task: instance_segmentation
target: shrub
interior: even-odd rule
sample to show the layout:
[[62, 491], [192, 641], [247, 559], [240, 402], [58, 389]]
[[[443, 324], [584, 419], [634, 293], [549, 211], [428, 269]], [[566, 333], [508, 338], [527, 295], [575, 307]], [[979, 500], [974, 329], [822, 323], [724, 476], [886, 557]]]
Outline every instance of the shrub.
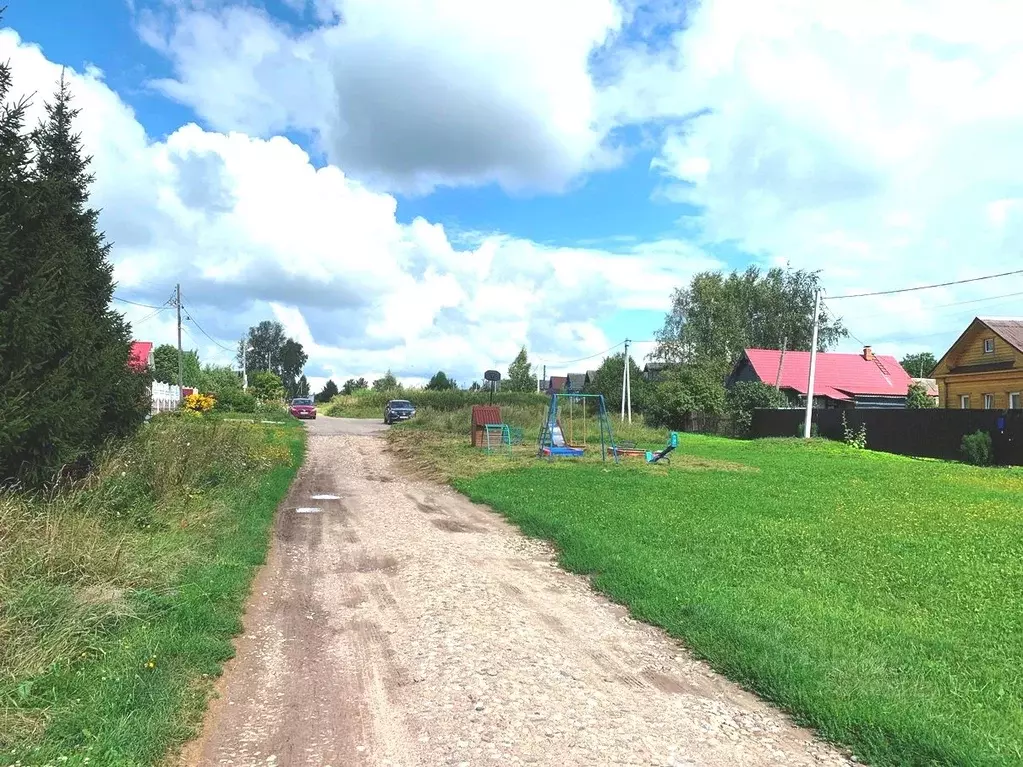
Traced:
[[762, 408], [782, 408], [788, 404], [786, 396], [771, 385], [758, 381], [743, 381], [735, 384], [726, 394], [726, 407], [737, 433], [745, 436], [749, 434], [752, 423], [753, 411]]
[[907, 409], [924, 409], [937, 407], [935, 401], [928, 395], [925, 387], [919, 384], [915, 383], [909, 386], [906, 403]]
[[213, 396], [196, 392], [185, 397], [181, 407], [185, 410], [201, 414], [209, 412], [214, 408], [216, 401]]
[[843, 439], [846, 445], [858, 449], [865, 449], [867, 440], [866, 429], [865, 423], [861, 424], [859, 428], [854, 430], [848, 423], [844, 412], [842, 415], [843, 435]]
[[721, 415], [725, 413], [725, 390], [719, 377], [713, 369], [696, 365], [689, 365], [671, 373], [662, 381], [647, 389], [643, 407], [648, 423], [655, 427], [664, 427], [677, 430], [684, 429], [687, 416], [693, 413], [712, 415]]
[[993, 448], [991, 436], [988, 432], [981, 430], [964, 436], [961, 443], [961, 452], [965, 461], [971, 464], [981, 466], [990, 465], [993, 461]]
[[250, 388], [257, 399], [265, 403], [282, 401], [285, 395], [285, 390], [281, 378], [272, 372], [263, 371], [252, 374]]
[[215, 393], [216, 402], [215, 409], [221, 412], [255, 413], [256, 408], [256, 400], [252, 395], [239, 389], [229, 388]]

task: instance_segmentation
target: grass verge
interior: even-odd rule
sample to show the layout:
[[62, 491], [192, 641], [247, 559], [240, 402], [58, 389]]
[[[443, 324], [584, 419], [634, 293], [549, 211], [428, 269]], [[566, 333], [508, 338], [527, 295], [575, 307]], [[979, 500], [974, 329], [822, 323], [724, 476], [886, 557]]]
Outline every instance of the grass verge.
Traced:
[[860, 758], [879, 765], [1006, 765], [1023, 763], [1023, 617], [1017, 603], [1023, 580], [1023, 471], [972, 467], [854, 450], [835, 443], [788, 440], [739, 441], [684, 435], [671, 468], [628, 463], [614, 469], [591, 462], [541, 462], [526, 454], [508, 461], [485, 459], [449, 434], [420, 426], [421, 436], [408, 427], [391, 431], [391, 441], [416, 466], [434, 465], [433, 471], [478, 502], [489, 504], [531, 535], [555, 542], [565, 568], [591, 576], [595, 587], [629, 607], [635, 616], [666, 629], [731, 678], [778, 704], [829, 739], [849, 746]]
[[233, 651], [231, 639], [240, 629], [240, 616], [254, 570], [264, 561], [275, 509], [286, 493], [304, 454], [303, 432], [295, 423], [253, 424], [214, 418], [167, 416], [156, 418], [133, 440], [107, 456], [97, 474], [81, 485], [40, 499], [9, 493], [0, 497], [0, 764], [65, 765], [92, 764], [135, 766], [158, 764], [196, 732], [215, 678]]

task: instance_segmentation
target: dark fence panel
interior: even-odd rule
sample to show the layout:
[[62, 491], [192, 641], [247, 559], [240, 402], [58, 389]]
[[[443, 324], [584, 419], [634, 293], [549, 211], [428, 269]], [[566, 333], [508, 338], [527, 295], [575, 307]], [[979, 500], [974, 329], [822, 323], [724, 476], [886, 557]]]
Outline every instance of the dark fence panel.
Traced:
[[[1001, 465], [1023, 465], [1023, 411], [932, 409], [890, 409], [814, 410], [812, 421], [819, 436], [840, 441], [844, 436], [842, 418], [843, 412], [850, 427], [856, 430], [862, 424], [866, 425], [867, 448], [874, 450], [912, 456], [957, 460], [962, 458], [960, 448], [963, 436], [979, 430], [988, 432], [992, 438], [995, 463]], [[751, 437], [788, 437], [801, 436], [805, 412], [801, 409], [759, 410], [754, 412]]]

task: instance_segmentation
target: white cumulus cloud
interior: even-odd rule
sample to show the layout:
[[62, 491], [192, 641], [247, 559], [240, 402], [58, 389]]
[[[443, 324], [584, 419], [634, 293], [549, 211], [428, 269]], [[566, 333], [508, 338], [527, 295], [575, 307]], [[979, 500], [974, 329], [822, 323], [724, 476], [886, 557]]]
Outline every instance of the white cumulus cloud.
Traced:
[[[96, 177], [91, 203], [101, 210], [100, 225], [114, 244], [112, 253], [119, 296], [159, 307], [180, 282], [186, 311], [185, 342], [208, 361], [228, 361], [245, 328], [265, 319], [277, 319], [308, 349], [314, 379], [380, 375], [389, 368], [406, 380], [423, 380], [440, 368], [465, 383], [492, 366], [505, 369], [524, 343], [535, 357], [572, 359], [601, 351], [620, 339], [608, 339], [598, 325], [619, 307], [663, 309], [672, 285], [718, 262], [684, 242], [629, 246], [618, 253], [595, 249], [553, 248], [499, 234], [480, 234], [467, 244], [449, 236], [442, 226], [420, 219], [404, 226], [395, 219], [397, 201], [389, 194], [371, 190], [332, 164], [317, 168], [304, 150], [284, 137], [257, 138], [241, 132], [221, 133], [188, 123], [161, 140], [152, 139], [98, 71], [78, 73], [66, 72], [81, 116], [78, 125]], [[37, 46], [24, 42], [10, 29], [0, 31], [0, 58], [10, 60], [19, 93], [52, 92], [62, 69]], [[123, 304], [138, 338], [159, 343], [175, 341], [174, 312]], [[38, 96], [30, 123], [39, 117], [43, 96]]]

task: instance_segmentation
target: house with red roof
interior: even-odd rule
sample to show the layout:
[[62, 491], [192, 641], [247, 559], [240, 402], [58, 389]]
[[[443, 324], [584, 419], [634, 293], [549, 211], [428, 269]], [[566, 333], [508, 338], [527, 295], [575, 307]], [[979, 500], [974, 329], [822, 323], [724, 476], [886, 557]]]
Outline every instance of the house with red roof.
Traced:
[[[905, 408], [911, 378], [894, 357], [875, 354], [868, 345], [858, 354], [821, 352], [816, 355], [816, 365], [814, 391], [814, 408]], [[729, 388], [739, 381], [758, 381], [777, 387], [787, 395], [793, 407], [805, 405], [807, 393], [810, 352], [760, 349], [746, 349], [734, 367], [726, 383]]]
[[132, 369], [140, 371], [145, 369], [154, 367], [153, 349], [154, 345], [152, 342], [134, 341], [131, 346], [128, 364]]

